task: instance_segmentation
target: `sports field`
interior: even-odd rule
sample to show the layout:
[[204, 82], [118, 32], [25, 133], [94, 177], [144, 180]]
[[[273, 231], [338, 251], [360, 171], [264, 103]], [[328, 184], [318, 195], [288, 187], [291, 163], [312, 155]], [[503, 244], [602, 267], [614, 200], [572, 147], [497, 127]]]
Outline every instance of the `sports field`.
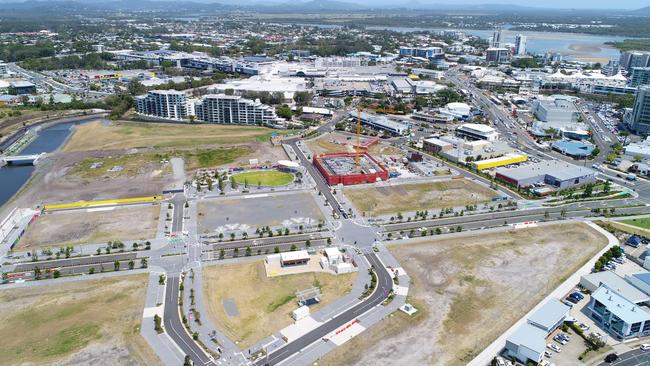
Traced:
[[650, 230], [650, 218], [641, 218], [637, 219], [632, 219], [626, 220], [620, 221], [625, 224], [630, 225], [647, 230]]
[[262, 127], [211, 125], [193, 125], [162, 123], [134, 122], [114, 122], [110, 124], [105, 124], [98, 122], [93, 122], [77, 127], [74, 133], [64, 147], [65, 152], [79, 151], [123, 149], [154, 147], [154, 148], [171, 147], [185, 148], [206, 145], [233, 144], [268, 141], [272, 133], [280, 133], [280, 131]]
[[469, 234], [452, 238], [426, 239], [410, 244], [393, 245], [388, 248], [412, 279], [408, 299], [420, 310], [412, 320], [398, 314], [379, 323], [333, 352], [317, 363], [322, 366], [345, 365], [435, 365], [458, 366], [465, 365], [494, 340], [601, 250], [607, 243], [607, 238], [587, 225], [574, 223], [547, 225], [542, 227], [477, 234]]
[[0, 332], [3, 336], [0, 346], [0, 366], [9, 365], [159, 365], [163, 364], [140, 335], [140, 329], [148, 274], [143, 274], [94, 280], [78, 281], [12, 289], [0, 290]]
[[[252, 345], [269, 335], [293, 323], [290, 312], [298, 307], [295, 295], [295, 290], [304, 290], [315, 286], [320, 287], [322, 292], [321, 303], [310, 307], [314, 311], [338, 299], [350, 291], [357, 274], [334, 275], [322, 272], [297, 274], [268, 278], [262, 261], [203, 267], [203, 292], [205, 296], [208, 315], [224, 332], [242, 348]], [[235, 310], [238, 316], [229, 316], [223, 302], [230, 303], [230, 314]]]
[[97, 243], [105, 243], [110, 240], [143, 240], [155, 237], [161, 207], [157, 204], [150, 205], [117, 207], [112, 209], [99, 208], [58, 212], [42, 215], [29, 225], [24, 236], [20, 240], [17, 246], [18, 250], [28, 250], [41, 247]]
[[292, 182], [294, 177], [293, 174], [289, 173], [272, 170], [267, 170], [263, 171], [254, 171], [237, 174], [233, 176], [236, 182], [242, 184], [246, 182], [252, 186], [260, 185], [263, 186], [283, 186]]
[[462, 207], [472, 204], [478, 204], [490, 201], [492, 197], [497, 196], [497, 192], [468, 180], [462, 179], [427, 183], [406, 184], [387, 186], [357, 188], [353, 187], [345, 188], [343, 192], [352, 202], [358, 210], [372, 216], [431, 209]]

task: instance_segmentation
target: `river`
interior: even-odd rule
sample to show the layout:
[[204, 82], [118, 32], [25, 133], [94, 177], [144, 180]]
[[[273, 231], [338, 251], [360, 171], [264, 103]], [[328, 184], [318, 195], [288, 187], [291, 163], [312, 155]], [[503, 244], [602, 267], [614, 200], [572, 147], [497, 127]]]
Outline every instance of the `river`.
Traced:
[[[67, 122], [44, 128], [38, 132], [38, 136], [27, 146], [20, 152], [20, 155], [27, 155], [53, 152], [59, 148], [72, 132], [72, 126], [81, 122]], [[35, 168], [33, 165], [19, 165], [17, 166], [5, 166], [0, 169], [0, 207], [2, 206], [13, 197], [30, 178]]]

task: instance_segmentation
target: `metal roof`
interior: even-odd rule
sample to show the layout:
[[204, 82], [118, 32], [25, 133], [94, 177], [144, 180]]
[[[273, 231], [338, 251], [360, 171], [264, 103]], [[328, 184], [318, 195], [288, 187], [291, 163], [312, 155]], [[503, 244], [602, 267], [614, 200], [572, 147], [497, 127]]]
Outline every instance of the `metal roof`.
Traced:
[[528, 318], [528, 322], [534, 325], [540, 326], [547, 330], [551, 329], [556, 324], [564, 319], [570, 308], [556, 299], [551, 299], [536, 311]]
[[629, 324], [650, 320], [650, 313], [645, 309], [633, 303], [614, 290], [602, 284], [592, 295], [593, 298], [607, 307], [607, 310], [625, 322]]
[[650, 297], [629, 283], [623, 278], [611, 271], [604, 271], [585, 275], [583, 278], [593, 284], [597, 287], [603, 284], [617, 292], [628, 300], [634, 303], [638, 303], [648, 301], [650, 301]]
[[507, 339], [507, 341], [519, 346], [523, 346], [540, 354], [544, 353], [546, 346], [546, 340], [547, 332], [539, 328], [528, 323], [524, 323], [513, 332]]

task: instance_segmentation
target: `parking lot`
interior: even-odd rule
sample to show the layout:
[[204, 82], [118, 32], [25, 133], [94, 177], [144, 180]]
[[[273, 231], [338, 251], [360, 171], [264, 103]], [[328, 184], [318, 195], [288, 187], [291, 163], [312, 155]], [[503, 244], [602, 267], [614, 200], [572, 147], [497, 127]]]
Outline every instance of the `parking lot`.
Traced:
[[294, 233], [302, 226], [304, 230], [317, 227], [319, 221], [324, 219], [321, 211], [311, 193], [301, 192], [303, 193], [278, 194], [272, 195], [264, 194], [233, 198], [202, 200], [198, 206], [198, 230], [200, 234], [231, 233], [246, 232], [252, 236], [257, 228], [267, 226], [274, 228], [288, 228]]

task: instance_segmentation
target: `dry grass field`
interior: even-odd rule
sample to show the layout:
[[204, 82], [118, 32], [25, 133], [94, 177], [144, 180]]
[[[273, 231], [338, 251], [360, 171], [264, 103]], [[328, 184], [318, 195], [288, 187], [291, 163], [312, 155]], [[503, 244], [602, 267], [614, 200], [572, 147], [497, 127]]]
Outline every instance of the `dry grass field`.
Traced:
[[124, 122], [115, 122], [109, 125], [98, 122], [93, 122], [78, 127], [63, 149], [66, 152], [96, 150], [109, 150], [153, 147], [158, 148], [186, 148], [204, 145], [234, 144], [267, 141], [275, 130], [261, 127], [210, 125], [203, 124], [199, 125], [192, 125], [160, 123]]
[[[321, 303], [310, 308], [314, 311], [334, 301], [348, 293], [351, 289], [357, 274], [334, 275], [326, 273], [304, 273], [268, 278], [262, 261], [205, 267], [203, 271], [204, 293], [206, 297], [208, 316], [233, 340], [237, 341], [240, 347], [244, 348], [254, 344], [272, 333], [293, 323], [289, 313], [297, 307], [294, 291], [302, 290], [315, 286], [320, 287], [322, 292]], [[234, 300], [239, 316], [231, 317], [226, 313], [223, 302], [228, 299]]]
[[544, 298], [549, 293], [606, 245], [608, 239], [584, 224], [559, 224], [534, 228], [434, 240], [428, 239], [412, 244], [388, 246], [412, 279], [409, 295], [410, 299], [421, 311], [412, 319], [407, 319], [400, 313], [378, 324], [319, 361], [319, 365], [464, 365]]
[[27, 250], [40, 247], [81, 244], [86, 243], [104, 243], [110, 240], [139, 240], [150, 239], [154, 237], [157, 229], [160, 210], [159, 205], [149, 205], [147, 206], [132, 206], [120, 207], [107, 211], [90, 211], [86, 210], [64, 211], [42, 215], [28, 227], [26, 234], [22, 237], [17, 246], [17, 250]]
[[352, 202], [358, 210], [372, 216], [420, 210], [456, 207], [463, 207], [470, 204], [477, 204], [490, 201], [492, 197], [498, 196], [496, 192], [488, 188], [465, 179], [457, 179], [453, 180], [427, 183], [407, 184], [377, 187], [346, 188], [342, 191]]
[[147, 274], [96, 280], [78, 281], [46, 286], [37, 286], [14, 289], [0, 290], [0, 332], [3, 336], [0, 346], [0, 366], [19, 365], [50, 365], [54, 364], [73, 365], [161, 365], [162, 363], [140, 335], [140, 327], [147, 281]]

